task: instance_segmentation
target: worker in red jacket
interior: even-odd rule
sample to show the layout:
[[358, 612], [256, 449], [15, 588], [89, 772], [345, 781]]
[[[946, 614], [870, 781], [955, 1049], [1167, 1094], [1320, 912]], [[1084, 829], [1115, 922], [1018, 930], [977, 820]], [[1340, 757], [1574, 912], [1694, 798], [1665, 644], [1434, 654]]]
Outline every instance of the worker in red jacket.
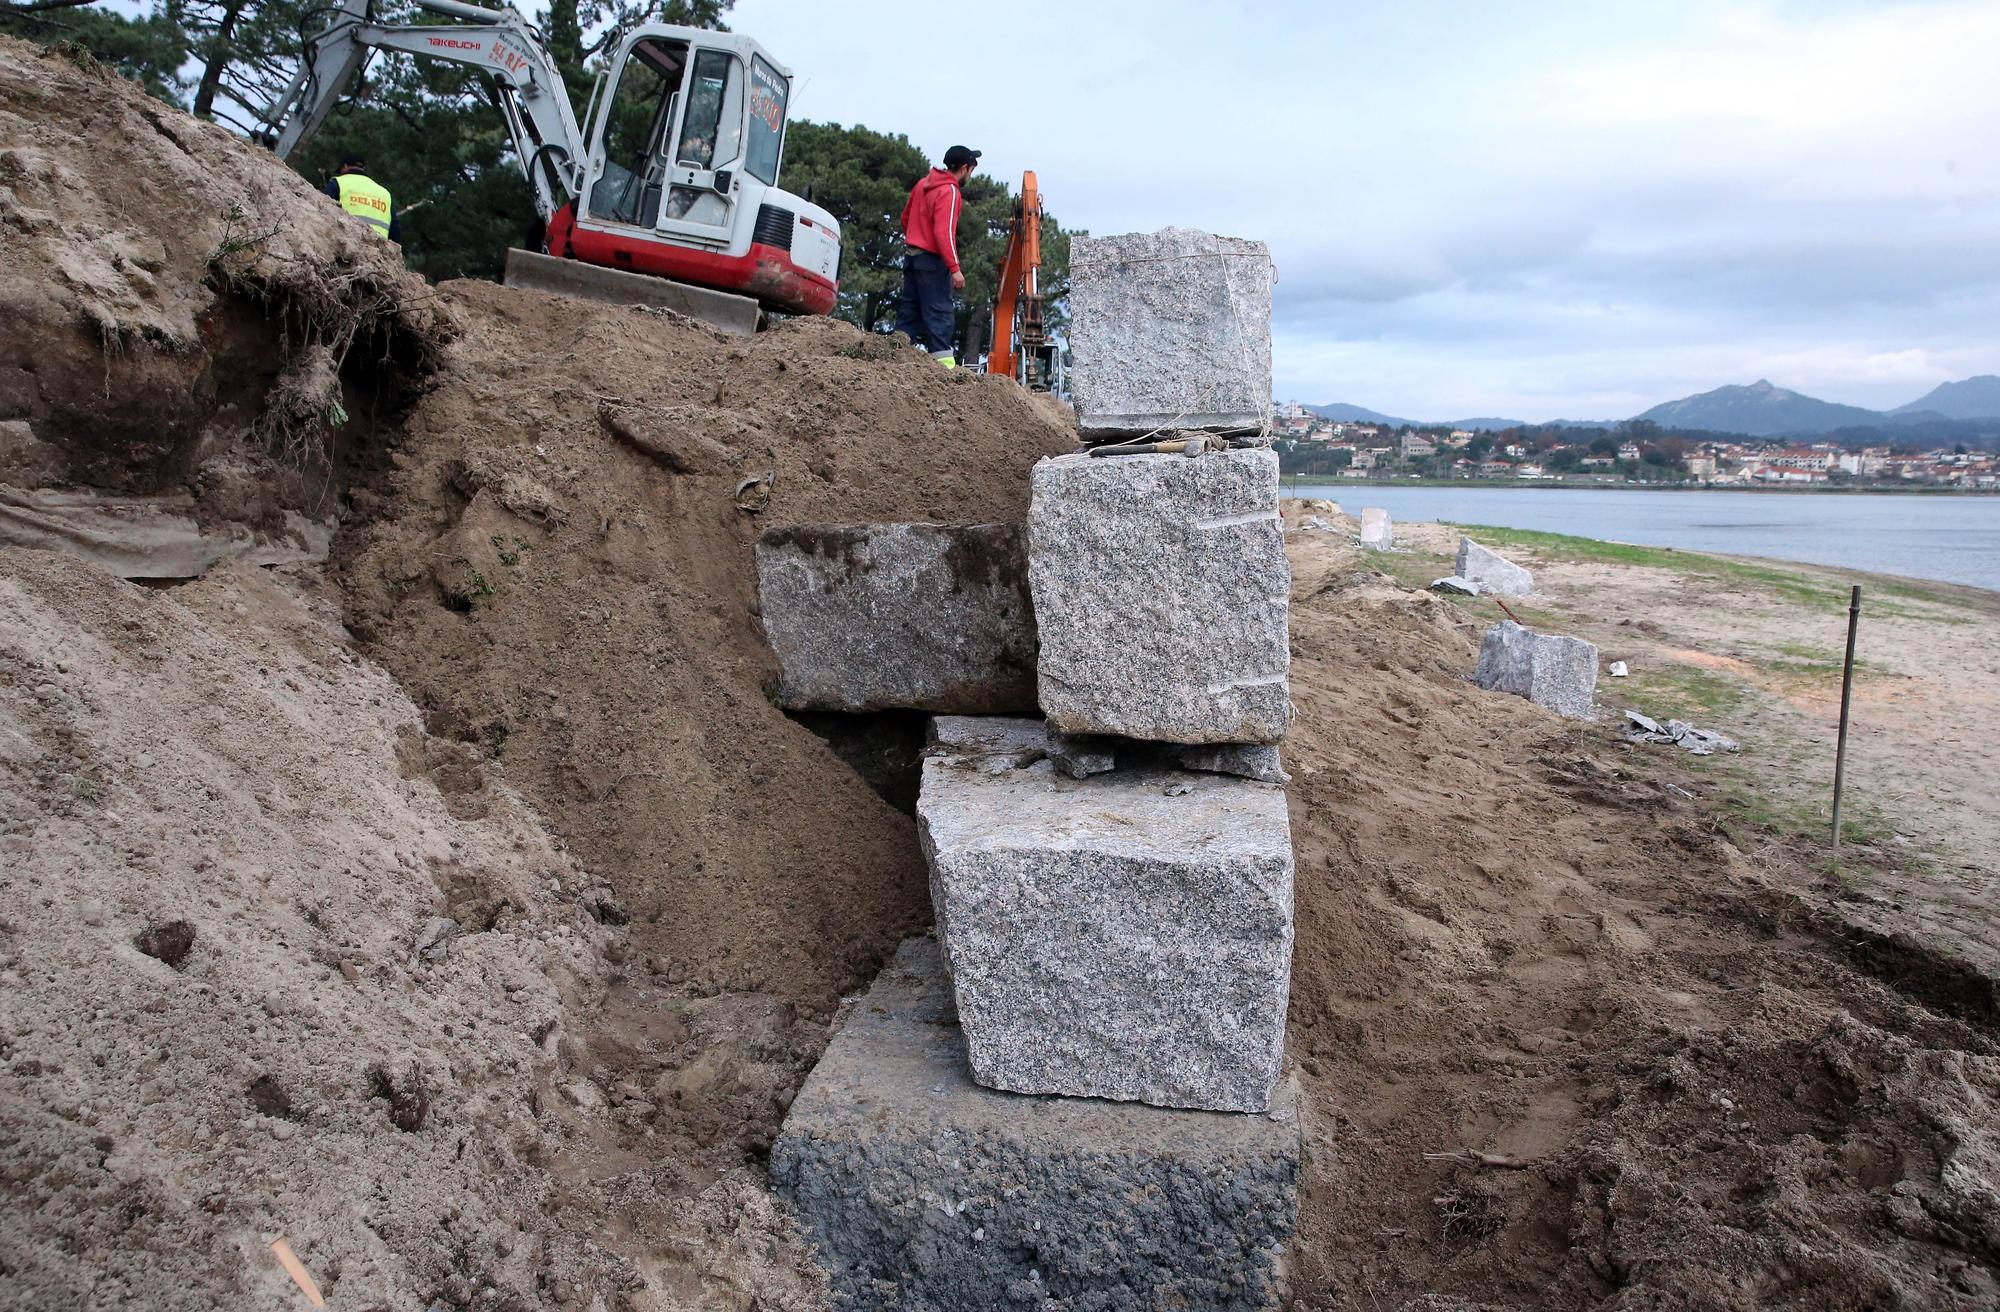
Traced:
[[947, 368], [956, 367], [954, 291], [966, 286], [956, 251], [957, 228], [962, 207], [961, 191], [982, 153], [956, 144], [945, 153], [942, 167], [935, 167], [913, 187], [901, 217], [906, 246], [905, 277], [896, 328]]

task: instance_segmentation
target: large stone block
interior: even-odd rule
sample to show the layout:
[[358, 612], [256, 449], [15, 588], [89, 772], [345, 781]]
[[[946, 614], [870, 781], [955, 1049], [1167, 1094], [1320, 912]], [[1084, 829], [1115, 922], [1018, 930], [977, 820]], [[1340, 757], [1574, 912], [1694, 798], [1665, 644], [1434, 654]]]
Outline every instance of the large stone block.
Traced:
[[1456, 577], [1478, 585], [1485, 593], [1509, 596], [1527, 596], [1533, 592], [1533, 577], [1530, 571], [1466, 537], [1461, 537], [1457, 552], [1455, 572]]
[[1038, 462], [1032, 473], [1029, 577], [1040, 636], [1039, 691], [1043, 712], [1056, 731], [1185, 743], [1275, 743], [1284, 736], [1291, 714], [1287, 682], [1289, 571], [1278, 514], [1278, 463], [1274, 452], [1254, 448], [1199, 456], [1056, 457]]
[[1265, 1115], [1234, 1115], [1075, 1099], [1027, 1097], [980, 1088], [971, 1080], [936, 942], [913, 938], [851, 1012], [793, 1103], [769, 1159], [774, 1186], [810, 1239], [830, 1281], [835, 1308], [973, 1312], [989, 1309], [1215, 1309], [1242, 1312], [1284, 1305], [1283, 1252], [1295, 1227], [1300, 1138], [1297, 1088], [1288, 1080]]
[[976, 714], [1034, 709], [1036, 641], [1021, 531], [1014, 525], [869, 524], [796, 526], [765, 531], [756, 545], [760, 602], [766, 632], [781, 667], [779, 702], [788, 709], [860, 712], [899, 708]]
[[989, 759], [932, 756], [924, 764], [917, 811], [939, 934], [950, 966], [974, 1076], [984, 1085], [1016, 1092], [1089, 1096], [1213, 1110], [1261, 1111], [1278, 1079], [1282, 1057], [1293, 935], [1293, 863], [1285, 795], [1278, 785], [1167, 769], [1124, 769], [1083, 779], [1068, 778], [1050, 761], [995, 771]]
[[1523, 696], [1568, 718], [1591, 719], [1599, 650], [1587, 641], [1569, 636], [1541, 634], [1504, 620], [1485, 634], [1474, 679], [1480, 687]]
[[1271, 323], [1273, 267], [1264, 243], [1170, 227], [1156, 233], [1074, 238], [1070, 266], [1070, 384], [1082, 431], [1087, 435], [1127, 435], [1159, 429], [1260, 428], [1268, 422], [1272, 406]]

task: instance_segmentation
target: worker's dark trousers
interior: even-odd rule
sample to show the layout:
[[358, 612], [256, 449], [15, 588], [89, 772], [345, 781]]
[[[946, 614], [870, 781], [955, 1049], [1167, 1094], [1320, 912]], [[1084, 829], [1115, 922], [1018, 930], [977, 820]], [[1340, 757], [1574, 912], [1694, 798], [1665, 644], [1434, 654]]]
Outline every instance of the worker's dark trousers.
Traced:
[[948, 353], [954, 349], [955, 317], [950, 271], [941, 257], [928, 251], [912, 250], [906, 255], [902, 295], [895, 330], [907, 334], [915, 345], [933, 354]]

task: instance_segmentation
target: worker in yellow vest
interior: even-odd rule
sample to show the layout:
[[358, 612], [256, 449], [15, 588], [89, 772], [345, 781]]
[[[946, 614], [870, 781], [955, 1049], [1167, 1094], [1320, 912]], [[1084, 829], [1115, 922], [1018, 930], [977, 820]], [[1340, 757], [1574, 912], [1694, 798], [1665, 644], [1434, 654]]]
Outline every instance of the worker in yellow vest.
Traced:
[[349, 154], [342, 157], [336, 176], [323, 187], [324, 193], [337, 200], [345, 211], [367, 225], [376, 235], [400, 243], [400, 226], [395, 216], [390, 191], [366, 175], [364, 160], [359, 155]]

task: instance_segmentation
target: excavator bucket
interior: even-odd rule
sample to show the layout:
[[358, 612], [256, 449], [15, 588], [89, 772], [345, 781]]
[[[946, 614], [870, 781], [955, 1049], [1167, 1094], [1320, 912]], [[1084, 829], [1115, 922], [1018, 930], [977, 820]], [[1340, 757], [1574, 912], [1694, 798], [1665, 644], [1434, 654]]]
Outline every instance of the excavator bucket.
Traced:
[[758, 331], [762, 312], [756, 299], [650, 276], [510, 248], [505, 258], [504, 285], [615, 305], [642, 305], [681, 313], [728, 333], [748, 335]]

